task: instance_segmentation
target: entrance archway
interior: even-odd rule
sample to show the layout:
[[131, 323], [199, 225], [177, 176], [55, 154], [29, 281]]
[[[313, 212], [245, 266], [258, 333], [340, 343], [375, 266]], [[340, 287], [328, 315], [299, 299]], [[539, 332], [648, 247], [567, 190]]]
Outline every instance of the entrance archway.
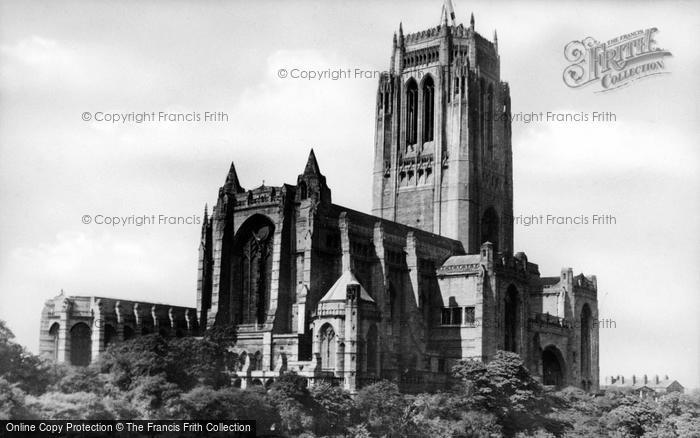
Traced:
[[563, 358], [560, 351], [554, 346], [550, 345], [542, 351], [542, 356], [543, 384], [557, 387], [561, 387], [564, 383], [565, 369]]
[[72, 365], [81, 366], [86, 366], [90, 364], [91, 360], [91, 352], [92, 346], [91, 335], [91, 331], [88, 325], [82, 322], [74, 325], [70, 331], [70, 360]]

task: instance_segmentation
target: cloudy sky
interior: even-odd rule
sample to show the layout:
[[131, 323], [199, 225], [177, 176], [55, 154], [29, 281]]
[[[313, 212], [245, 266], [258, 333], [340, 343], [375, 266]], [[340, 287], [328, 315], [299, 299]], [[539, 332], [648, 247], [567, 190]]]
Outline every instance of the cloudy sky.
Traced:
[[[307, 80], [278, 77], [278, 69], [387, 69], [393, 34], [401, 20], [407, 33], [438, 25], [441, 0], [417, 2], [168, 2], [149, 1], [91, 2], [1, 2], [0, 12], [0, 319], [6, 320], [20, 342], [36, 352], [42, 303], [64, 289], [69, 294], [110, 296], [194, 306], [199, 225], [128, 226], [84, 225], [82, 216], [200, 215], [206, 202], [212, 203], [232, 160], [245, 187], [292, 182], [303, 169], [309, 148], [314, 148], [336, 203], [363, 211], [370, 211], [376, 79]], [[697, 48], [700, 7], [693, 2], [556, 2], [485, 2], [456, 0], [457, 20], [467, 23], [473, 10], [478, 32], [490, 38], [497, 27], [503, 79], [510, 82], [513, 112], [614, 112], [615, 123], [513, 123], [515, 214], [574, 215], [613, 214], [616, 225], [515, 225], [516, 250], [525, 251], [545, 275], [557, 275], [563, 265], [598, 277], [600, 317], [615, 320], [616, 328], [600, 329], [600, 374], [668, 374], [687, 386], [700, 386], [700, 269], [698, 113], [700, 57]], [[602, 41], [652, 26], [658, 28], [656, 43], [674, 54], [665, 60], [668, 74], [645, 79], [611, 93], [595, 93], [593, 88], [569, 89], [562, 80], [565, 44], [590, 36]], [[161, 112], [175, 113], [226, 112], [229, 122], [113, 123], [82, 120], [83, 113]]]

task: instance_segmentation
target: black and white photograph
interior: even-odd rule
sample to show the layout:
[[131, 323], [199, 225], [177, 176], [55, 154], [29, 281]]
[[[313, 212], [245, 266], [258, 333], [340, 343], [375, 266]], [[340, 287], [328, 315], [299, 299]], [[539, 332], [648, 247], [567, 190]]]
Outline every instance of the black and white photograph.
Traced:
[[345, 1], [141, 0], [0, 0], [0, 437], [104, 437], [475, 438], [700, 437], [700, 51], [700, 3], [696, 1], [471, 0]]

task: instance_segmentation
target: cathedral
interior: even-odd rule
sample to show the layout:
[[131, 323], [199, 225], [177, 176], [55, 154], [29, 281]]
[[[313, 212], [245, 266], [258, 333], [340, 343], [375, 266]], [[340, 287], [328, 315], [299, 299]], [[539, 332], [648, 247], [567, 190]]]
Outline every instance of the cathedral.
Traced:
[[215, 326], [230, 328], [237, 341], [230, 347], [232, 383], [237, 386], [268, 385], [286, 371], [306, 377], [310, 385], [327, 380], [352, 392], [379, 379], [395, 380], [404, 391], [423, 391], [448, 386], [451, 367], [464, 358], [489, 361], [499, 349], [518, 353], [534, 376], [545, 385], [557, 387], [572, 385], [591, 391], [599, 389], [597, 279], [563, 267], [557, 276], [541, 277], [537, 264], [513, 249], [513, 183], [509, 85], [501, 80], [497, 35], [490, 41], [475, 31], [473, 15], [469, 26], [457, 25], [444, 9], [439, 26], [405, 35], [401, 25], [393, 38], [389, 70], [380, 77], [376, 96], [372, 215], [333, 204], [332, 195], [313, 150], [295, 184], [244, 188], [232, 164], [211, 213], [205, 210], [200, 243], [195, 309], [94, 297], [73, 297], [62, 294], [47, 302], [42, 314], [41, 351], [60, 361], [89, 364], [109, 343], [156, 331], [164, 336], [195, 336]]

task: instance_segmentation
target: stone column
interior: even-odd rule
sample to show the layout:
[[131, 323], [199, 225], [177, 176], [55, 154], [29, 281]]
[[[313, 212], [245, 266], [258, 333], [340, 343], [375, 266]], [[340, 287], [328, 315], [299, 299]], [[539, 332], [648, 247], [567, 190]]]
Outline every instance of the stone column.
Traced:
[[57, 362], [62, 363], [70, 363], [70, 350], [69, 321], [69, 315], [71, 308], [71, 304], [66, 298], [62, 304], [59, 316], [58, 345], [57, 358]]
[[348, 283], [346, 290], [345, 325], [344, 336], [345, 340], [344, 363], [344, 368], [343, 372], [344, 378], [344, 388], [352, 393], [357, 393], [357, 371], [359, 367], [357, 361], [357, 357], [359, 322], [359, 313], [360, 285], [356, 283]]
[[124, 341], [124, 322], [123, 313], [124, 309], [123, 309], [120, 301], [116, 301], [114, 309], [116, 318], [116, 323], [117, 341]]
[[272, 347], [273, 349], [272, 342], [272, 333], [269, 331], [263, 333], [263, 337], [262, 342], [263, 346], [262, 351], [262, 370], [265, 371], [271, 370], [271, 361]]
[[91, 304], [91, 311], [92, 315], [91, 322], [91, 362], [96, 360], [104, 349], [104, 331], [105, 317], [102, 303], [100, 299], [96, 299]]

